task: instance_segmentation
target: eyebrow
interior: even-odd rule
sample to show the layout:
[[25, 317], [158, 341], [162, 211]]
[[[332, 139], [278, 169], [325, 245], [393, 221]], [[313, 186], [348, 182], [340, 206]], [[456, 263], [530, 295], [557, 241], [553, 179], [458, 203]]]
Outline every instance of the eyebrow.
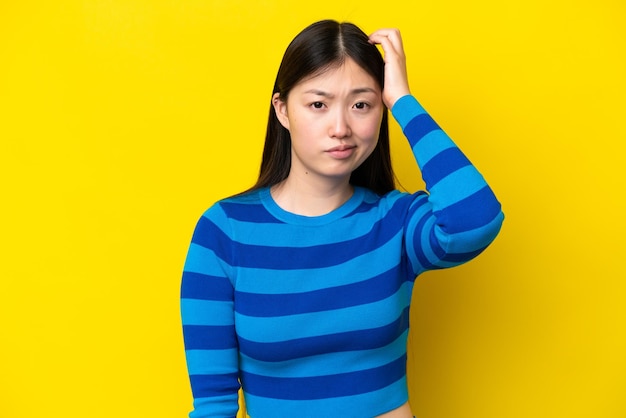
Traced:
[[[372, 93], [376, 94], [378, 92], [374, 89], [369, 87], [363, 87], [361, 88], [356, 88], [350, 91], [350, 95], [356, 95], [364, 93]], [[316, 89], [311, 89], [304, 92], [305, 93], [314, 94], [320, 96], [331, 98], [333, 98], [334, 94], [322, 90]]]

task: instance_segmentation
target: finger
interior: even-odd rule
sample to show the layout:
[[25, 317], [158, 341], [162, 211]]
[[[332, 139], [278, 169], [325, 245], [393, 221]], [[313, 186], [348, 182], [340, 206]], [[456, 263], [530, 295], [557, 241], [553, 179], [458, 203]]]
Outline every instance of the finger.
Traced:
[[378, 30], [371, 34], [369, 38], [372, 43], [382, 44], [384, 39], [388, 39], [396, 52], [403, 55], [403, 45], [401, 35], [399, 30], [394, 28], [384, 28]]
[[380, 28], [372, 33], [370, 36], [374, 36], [378, 35], [387, 36], [391, 35], [393, 33], [399, 33], [399, 30], [396, 28]]
[[401, 44], [391, 38], [387, 36], [381, 36], [372, 38], [377, 42], [374, 44], [378, 44], [382, 47], [383, 53], [383, 57], [386, 63], [395, 60], [404, 60], [404, 52]]
[[381, 37], [379, 40], [378, 44], [380, 44], [384, 52], [383, 57], [386, 63], [392, 60], [394, 56], [398, 56], [398, 54], [393, 44], [388, 37]]
[[392, 61], [396, 58], [400, 57], [393, 43], [387, 36], [383, 35], [376, 35], [371, 38], [372, 44], [381, 46], [383, 51], [383, 58], [386, 63]]

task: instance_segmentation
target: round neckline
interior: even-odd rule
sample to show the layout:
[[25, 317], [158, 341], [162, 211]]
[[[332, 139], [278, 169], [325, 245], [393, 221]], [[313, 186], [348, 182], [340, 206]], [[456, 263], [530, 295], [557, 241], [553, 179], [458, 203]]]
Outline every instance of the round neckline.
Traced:
[[364, 198], [364, 189], [360, 187], [355, 186], [352, 196], [340, 206], [327, 214], [316, 216], [308, 216], [296, 214], [285, 210], [277, 204], [271, 195], [269, 186], [260, 190], [260, 198], [265, 208], [276, 218], [286, 223], [301, 225], [315, 226], [327, 224], [345, 216], [356, 209], [362, 202]]

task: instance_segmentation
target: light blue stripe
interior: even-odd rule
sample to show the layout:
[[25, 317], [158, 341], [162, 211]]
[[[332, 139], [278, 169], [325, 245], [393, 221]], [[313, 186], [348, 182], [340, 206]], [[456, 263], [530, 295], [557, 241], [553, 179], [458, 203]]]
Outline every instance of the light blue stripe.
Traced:
[[226, 374], [236, 372], [238, 368], [238, 349], [224, 349], [222, 350], [188, 350], [185, 352], [187, 364], [190, 374], [199, 375]]
[[216, 254], [211, 250], [191, 242], [188, 252], [186, 261], [184, 267], [185, 271], [220, 277], [225, 277], [225, 273], [222, 264]]
[[278, 317], [252, 317], [235, 313], [239, 336], [251, 341], [267, 343], [287, 341], [300, 338], [313, 337], [375, 328], [387, 325], [398, 319], [398, 313], [410, 304], [411, 283], [405, 281], [394, 295], [373, 303], [340, 309]]
[[[355, 215], [335, 221], [331, 227], [308, 226], [287, 224], [267, 223], [269, 224], [257, 223], [251, 224], [245, 221], [230, 220], [234, 230], [243, 231], [252, 228], [254, 232], [246, 235], [240, 234], [236, 237], [238, 242], [250, 245], [261, 245], [303, 247], [319, 245], [325, 245], [349, 240], [365, 236], [370, 232], [373, 224], [386, 216], [396, 201], [407, 194], [391, 193], [381, 199], [379, 204], [371, 207], [369, 211], [359, 213]], [[271, 242], [267, 241], [271, 236]]]
[[406, 95], [397, 100], [394, 104], [391, 110], [393, 116], [401, 127], [404, 130], [409, 122], [417, 116], [426, 112], [424, 109], [414, 96]]
[[221, 228], [225, 225], [228, 225], [229, 220], [227, 215], [219, 204], [215, 204], [209, 208], [202, 216], [206, 218], [212, 222], [223, 232], [228, 235], [227, 231]]
[[[425, 233], [421, 235], [420, 240], [423, 253], [426, 258], [431, 264], [435, 264], [439, 261], [439, 257], [436, 256], [432, 249], [430, 241], [430, 233]], [[435, 217], [430, 217], [426, 222], [424, 227], [424, 231], [431, 231], [435, 227], [436, 219]]]
[[184, 321], [184, 325], [201, 325], [222, 326], [234, 324], [233, 307], [233, 302], [207, 300], [189, 299], [183, 298], [181, 301], [181, 314]]
[[315, 227], [285, 224], [265, 224], [259, 223], [251, 225], [249, 222], [232, 220], [233, 228], [239, 231], [251, 230], [255, 233], [237, 235], [237, 241], [244, 244], [298, 247], [306, 247], [320, 245], [326, 245], [358, 238], [367, 235], [371, 228], [372, 224], [379, 220], [378, 208], [374, 207], [368, 213], [361, 213], [354, 217], [349, 217], [335, 221], [332, 226], [322, 227]]
[[424, 167], [432, 158], [444, 150], [455, 147], [455, 145], [445, 132], [441, 130], [434, 130], [425, 135], [413, 148], [413, 152], [420, 167]]
[[439, 260], [434, 264], [437, 266], [444, 269], [446, 268], [450, 268], [458, 266], [465, 263], [467, 261], [456, 261], [452, 262], [448, 261], [443, 261]]
[[456, 203], [475, 193], [484, 188], [486, 183], [481, 175], [476, 170], [473, 166], [466, 166], [447, 176], [430, 189], [431, 195], [429, 199], [432, 204], [435, 211], [439, 210]]
[[366, 370], [383, 366], [388, 363], [389, 359], [398, 358], [406, 353], [408, 329], [394, 341], [386, 347], [358, 352], [339, 352], [280, 362], [265, 362], [256, 360], [244, 355], [241, 356], [241, 368], [249, 372], [266, 376], [286, 378], [308, 376], [306, 377], [320, 376]]
[[472, 252], [485, 247], [495, 238], [498, 233], [500, 225], [502, 221], [503, 216], [501, 213], [489, 223], [479, 228], [450, 235], [444, 234], [441, 230], [437, 229], [435, 234], [437, 238], [444, 242], [450, 253], [465, 253]]
[[[393, 190], [382, 197], [377, 197], [379, 196], [374, 194], [366, 195], [366, 202], [370, 204], [375, 204], [379, 207], [389, 209], [400, 199], [409, 197], [411, 195], [406, 192], [402, 192], [398, 190]], [[380, 203], [376, 204], [376, 203], [380, 198]], [[387, 211], [384, 213], [388, 213], [388, 210]]]
[[301, 400], [293, 401], [259, 397], [247, 394], [245, 396], [248, 413], [253, 418], [296, 417], [301, 418], [321, 418], [372, 417], [388, 412], [404, 404], [408, 399], [406, 377], [380, 390], [359, 395], [315, 400]]
[[424, 216], [427, 216], [428, 212], [432, 210], [432, 205], [427, 202], [426, 204], [422, 204], [413, 214], [408, 226], [407, 230], [412, 232], [406, 236], [405, 243], [407, 249], [407, 253], [414, 267], [414, 272], [418, 275], [426, 269], [419, 261], [416, 255], [415, 240], [415, 235], [423, 235], [423, 230], [417, 230], [416, 228], [417, 224], [421, 221]]
[[207, 418], [206, 411], [210, 411], [211, 416], [224, 416], [228, 417], [237, 415], [238, 405], [238, 393], [234, 392], [234, 393], [222, 396], [218, 396], [207, 398], [195, 398], [193, 402], [194, 407], [194, 411], [190, 412], [189, 418]]
[[297, 270], [279, 270], [238, 268], [237, 290], [244, 292], [264, 294], [276, 293], [276, 289], [280, 289], [280, 293], [293, 293], [306, 292], [354, 283], [368, 279], [383, 273], [399, 265], [403, 234], [400, 230], [389, 242], [373, 251], [354, 258], [340, 265], [317, 269]]
[[257, 190], [248, 194], [235, 196], [233, 197], [228, 197], [222, 200], [222, 202], [239, 205], [248, 205], [252, 206], [261, 204], [261, 200], [259, 197], [259, 190]]

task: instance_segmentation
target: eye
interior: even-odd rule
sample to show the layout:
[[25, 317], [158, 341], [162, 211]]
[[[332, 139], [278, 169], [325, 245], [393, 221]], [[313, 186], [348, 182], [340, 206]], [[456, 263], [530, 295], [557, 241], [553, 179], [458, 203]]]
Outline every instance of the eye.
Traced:
[[364, 110], [368, 108], [369, 106], [369, 104], [364, 102], [357, 102], [354, 106], [354, 108], [361, 110]]
[[310, 104], [311, 107], [315, 109], [322, 109], [324, 106], [325, 105], [321, 102], [314, 102]]

